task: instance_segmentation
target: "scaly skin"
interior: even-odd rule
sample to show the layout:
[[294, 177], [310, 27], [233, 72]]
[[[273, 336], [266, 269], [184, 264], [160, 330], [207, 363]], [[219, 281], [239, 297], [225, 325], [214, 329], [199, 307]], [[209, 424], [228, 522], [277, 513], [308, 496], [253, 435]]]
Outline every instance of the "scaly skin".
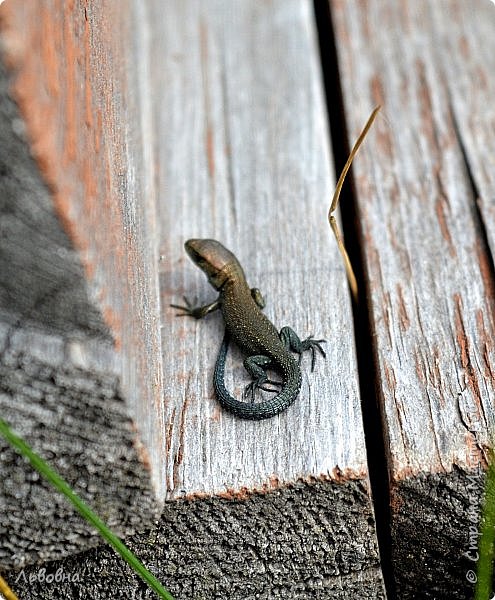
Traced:
[[[183, 311], [182, 315], [191, 316], [198, 319], [215, 310], [220, 309], [224, 317], [226, 332], [216, 363], [214, 377], [214, 386], [218, 399], [223, 407], [237, 416], [244, 419], [259, 420], [274, 416], [288, 408], [298, 396], [302, 381], [300, 367], [289, 350], [300, 354], [309, 349], [312, 354], [312, 367], [314, 367], [316, 349], [325, 357], [321, 344], [324, 340], [307, 339], [302, 342], [292, 329], [285, 327], [279, 333], [271, 322], [263, 313], [264, 302], [260, 292], [255, 288], [250, 290], [241, 266], [234, 255], [217, 241], [193, 239], [186, 242], [185, 249], [195, 264], [205, 272], [211, 285], [220, 292], [216, 302], [200, 307], [192, 307], [186, 299], [186, 306], [171, 305]], [[224, 382], [224, 371], [227, 352], [230, 338], [234, 341], [247, 356], [243, 364], [254, 380], [247, 387], [245, 392], [251, 396], [251, 402], [244, 402], [236, 399], [226, 390]], [[281, 385], [268, 379], [265, 371], [269, 367], [274, 368], [282, 377], [282, 389], [272, 398], [258, 403], [254, 403], [254, 395], [257, 388], [267, 391], [275, 391], [265, 385]]]

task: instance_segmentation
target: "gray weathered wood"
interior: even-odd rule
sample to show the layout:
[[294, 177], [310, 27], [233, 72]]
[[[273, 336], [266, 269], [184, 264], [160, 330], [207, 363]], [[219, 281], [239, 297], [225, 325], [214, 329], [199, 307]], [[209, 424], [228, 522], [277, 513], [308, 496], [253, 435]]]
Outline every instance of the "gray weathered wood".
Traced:
[[[352, 316], [344, 270], [325, 217], [334, 185], [311, 2], [304, 0], [278, 0], [274, 2], [155, 2], [145, 4], [152, 37], [151, 72], [154, 88], [156, 162], [158, 167], [163, 357], [167, 443], [165, 477], [168, 501], [157, 530], [129, 541], [178, 598], [384, 598], [368, 478], [353, 338]], [[215, 294], [184, 252], [183, 242], [190, 237], [213, 237], [225, 243], [241, 260], [251, 285], [259, 286], [267, 299], [267, 313], [279, 328], [289, 323], [302, 337], [312, 334], [327, 338], [327, 356], [311, 374], [308, 356], [303, 361], [303, 385], [299, 399], [285, 413], [264, 422], [245, 422], [221, 410], [213, 394], [212, 374], [224, 327], [218, 314], [202, 322], [176, 318], [170, 302], [180, 303], [183, 295], [209, 302]], [[81, 589], [100, 598], [140, 594], [141, 582], [122, 570], [111, 551], [100, 549], [78, 560], [49, 565], [50, 570], [63, 566], [68, 573], [83, 570]], [[239, 397], [246, 382], [239, 353], [232, 352], [227, 386]], [[50, 597], [46, 586], [35, 584], [26, 597]], [[78, 586], [65, 584], [59, 593], [76, 598]], [[103, 563], [107, 577], [91, 577]], [[17, 588], [25, 595], [27, 586]]]
[[[492, 4], [477, 0], [472, 4], [459, 2], [442, 6], [442, 3], [432, 4], [431, 16], [432, 22], [442, 42], [435, 47], [442, 70], [442, 78], [448, 93], [453, 117], [458, 131], [458, 135], [477, 194], [477, 201], [483, 220], [491, 250], [492, 256], [495, 251], [495, 161], [494, 157], [495, 105], [489, 100], [495, 96], [495, 61], [493, 37], [493, 28], [495, 24], [495, 8]], [[487, 287], [487, 295], [493, 296], [493, 289]]]
[[[162, 29], [155, 29], [157, 57], [152, 72], [157, 86], [156, 111], [158, 126], [157, 158], [163, 199], [159, 204], [161, 239], [161, 274], [166, 421], [169, 425], [167, 468], [167, 494], [170, 499], [199, 495], [251, 493], [255, 490], [267, 491], [266, 503], [275, 505], [283, 487], [302, 481], [327, 482], [328, 500], [315, 520], [328, 524], [328, 551], [312, 552], [309, 538], [296, 553], [295, 562], [304, 563], [319, 579], [325, 571], [329, 590], [334, 584], [330, 573], [336, 564], [333, 552], [345, 552], [364, 543], [363, 565], [370, 566], [376, 553], [369, 544], [374, 535], [367, 525], [357, 536], [345, 526], [351, 512], [370, 514], [370, 493], [357, 494], [346, 510], [336, 490], [346, 481], [358, 491], [368, 479], [352, 329], [352, 317], [344, 270], [326, 220], [333, 182], [312, 4], [302, 0], [283, 1], [270, 3], [237, 2], [233, 10], [222, 0], [202, 4], [191, 0], [168, 10]], [[220, 314], [201, 322], [176, 318], [169, 305], [187, 295], [205, 303], [216, 297], [203, 275], [187, 258], [182, 244], [191, 237], [214, 237], [234, 251], [243, 265], [251, 286], [260, 287], [267, 300], [266, 313], [278, 327], [288, 324], [302, 336], [313, 334], [327, 339], [327, 357], [311, 374], [308, 357], [303, 361], [304, 379], [300, 396], [287, 412], [264, 422], [245, 422], [222, 410], [213, 394], [212, 377], [215, 358], [224, 332]], [[235, 354], [227, 378], [227, 387], [239, 397], [246, 382], [239, 354]], [[293, 501], [284, 518], [296, 529], [310, 527], [307, 516], [300, 514], [302, 499], [287, 490]], [[266, 540], [253, 496], [251, 527], [248, 516], [241, 527], [260, 530], [259, 544]], [[295, 583], [302, 586], [306, 576], [296, 568], [283, 591], [287, 593]], [[237, 582], [253, 579], [244, 570], [234, 574]], [[363, 595], [367, 580], [376, 582], [376, 569], [363, 577]], [[252, 584], [270, 588], [270, 577]], [[333, 527], [341, 532], [341, 541], [330, 532]], [[351, 580], [356, 574], [357, 564], [349, 568]], [[156, 21], [163, 3], [155, 3]], [[225, 504], [226, 515], [237, 509]], [[191, 503], [190, 512], [202, 510]], [[220, 562], [229, 562], [228, 551]], [[267, 511], [266, 527], [272, 518]], [[198, 535], [198, 547], [205, 541]]]
[[[184, 3], [169, 15], [156, 50], [163, 58], [155, 63], [153, 73], [159, 78], [156, 103], [161, 134], [158, 138], [159, 177], [164, 186], [159, 207], [161, 226], [161, 274], [166, 421], [170, 426], [167, 489], [169, 499], [195, 493], [212, 493], [241, 488], [256, 489], [270, 483], [275, 475], [274, 486], [302, 478], [366, 478], [367, 471], [352, 332], [352, 317], [343, 268], [325, 218], [333, 186], [325, 112], [323, 104], [310, 4], [298, 0], [265, 6], [260, 3], [239, 3], [234, 12], [226, 11], [225, 2], [211, 2], [205, 11], [195, 2]], [[311, 334], [327, 338], [327, 356], [311, 374], [308, 360], [303, 360], [304, 380], [300, 397], [284, 415], [259, 423], [243, 421], [220, 409], [213, 392], [212, 371], [224, 329], [219, 313], [201, 322], [177, 317], [169, 302], [181, 302], [183, 294], [207, 302], [216, 296], [201, 272], [188, 259], [182, 244], [190, 237], [214, 237], [234, 251], [244, 266], [250, 284], [261, 289], [267, 300], [266, 314], [280, 327], [289, 323], [302, 337]], [[229, 369], [227, 386], [239, 397], [243, 387], [243, 368], [236, 356], [234, 369]]]
[[493, 234], [494, 163], [495, 159], [493, 88], [495, 7], [489, 2], [440, 1], [402, 2], [377, 1], [364, 3], [331, 0], [345, 108], [351, 142], [372, 104], [383, 104], [382, 113], [354, 167], [354, 171], [382, 412], [389, 464], [395, 577], [400, 598], [468, 598], [473, 594], [465, 573], [476, 566], [463, 555], [470, 550], [470, 527], [476, 527], [483, 476], [484, 448], [493, 442], [495, 431], [494, 383], [495, 335], [492, 258], [486, 245], [469, 170], [482, 195], [480, 206], [492, 244]]
[[[355, 598], [363, 600], [384, 598], [373, 535], [373, 518], [368, 500], [369, 494], [363, 483], [347, 482], [340, 485], [320, 480], [312, 483], [298, 482], [288, 487], [236, 497], [226, 495], [167, 502], [157, 530], [141, 534], [125, 541], [135, 553], [167, 587], [177, 600], [192, 600], [206, 598], [232, 598], [237, 600], [294, 598], [298, 600]], [[66, 580], [54, 586], [38, 579], [39, 570], [31, 567], [16, 573], [8, 573], [8, 581], [23, 600], [36, 600], [89, 597], [101, 600], [119, 598], [153, 598], [151, 591], [145, 596], [144, 585], [108, 547], [100, 547], [90, 551], [58, 561], [45, 564], [46, 574], [64, 573]]]
[[[142, 32], [134, 27], [131, 2], [95, 7], [55, 1], [5, 2], [0, 9], [0, 415], [43, 456], [123, 535], [152, 523], [164, 494], [161, 476], [163, 460], [160, 342], [158, 319], [158, 284], [153, 211], [154, 190], [151, 171], [148, 79], [140, 80], [139, 58], [144, 54]], [[82, 550], [100, 540], [60, 495], [47, 484], [1, 438], [0, 443], [1, 484], [0, 489], [0, 566], [17, 566]], [[137, 45], [126, 55], [129, 43], [131, 30]]]

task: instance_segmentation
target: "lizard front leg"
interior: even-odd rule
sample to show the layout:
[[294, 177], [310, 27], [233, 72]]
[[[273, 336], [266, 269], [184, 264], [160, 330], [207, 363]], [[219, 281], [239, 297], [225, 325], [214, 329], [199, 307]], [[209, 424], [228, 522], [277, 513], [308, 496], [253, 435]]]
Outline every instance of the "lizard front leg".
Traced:
[[188, 316], [192, 317], [196, 319], [200, 319], [204, 317], [208, 314], [220, 308], [220, 300], [218, 299], [211, 303], [203, 306], [194, 307], [187, 297], [184, 297], [185, 306], [178, 305], [172, 304], [169, 306], [185, 312], [178, 313], [176, 316]]
[[260, 309], [264, 309], [265, 305], [266, 305], [265, 300], [261, 292], [258, 288], [251, 288], [250, 292], [253, 299]]

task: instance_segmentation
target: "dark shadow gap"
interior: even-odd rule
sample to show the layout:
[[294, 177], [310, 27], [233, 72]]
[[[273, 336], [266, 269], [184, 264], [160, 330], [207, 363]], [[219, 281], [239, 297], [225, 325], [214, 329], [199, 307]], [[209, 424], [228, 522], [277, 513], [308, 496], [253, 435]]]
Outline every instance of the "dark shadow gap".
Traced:
[[[359, 289], [359, 305], [353, 304], [353, 314], [360, 389], [370, 479], [372, 491], [381, 564], [388, 600], [396, 600], [392, 554], [390, 496], [384, 435], [378, 403], [378, 391], [370, 317], [368, 310], [367, 287], [364, 275], [364, 259], [362, 239], [357, 212], [357, 202], [351, 169], [342, 192], [340, 206], [343, 231], [347, 250], [356, 273]], [[329, 0], [314, 0], [314, 7], [318, 36], [320, 54], [334, 161], [337, 179], [346, 161], [350, 151], [348, 139], [335, 38], [330, 9]], [[368, 115], [363, 115], [363, 127], [366, 121]]]

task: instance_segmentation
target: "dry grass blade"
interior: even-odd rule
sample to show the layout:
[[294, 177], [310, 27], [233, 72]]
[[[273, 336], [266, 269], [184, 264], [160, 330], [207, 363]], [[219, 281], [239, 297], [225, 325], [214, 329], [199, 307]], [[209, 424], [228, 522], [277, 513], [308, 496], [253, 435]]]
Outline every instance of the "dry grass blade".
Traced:
[[19, 600], [18, 597], [11, 589], [8, 585], [6, 581], [0, 575], [0, 598], [4, 598], [6, 600]]
[[337, 207], [344, 181], [352, 162], [378, 113], [380, 106], [377, 106], [372, 112], [366, 124], [360, 134], [351, 151], [338, 180], [328, 214], [328, 220], [337, 242], [341, 254], [343, 258], [349, 283], [354, 300], [358, 302], [358, 288], [356, 279], [349, 257], [342, 239], [334, 213]]

